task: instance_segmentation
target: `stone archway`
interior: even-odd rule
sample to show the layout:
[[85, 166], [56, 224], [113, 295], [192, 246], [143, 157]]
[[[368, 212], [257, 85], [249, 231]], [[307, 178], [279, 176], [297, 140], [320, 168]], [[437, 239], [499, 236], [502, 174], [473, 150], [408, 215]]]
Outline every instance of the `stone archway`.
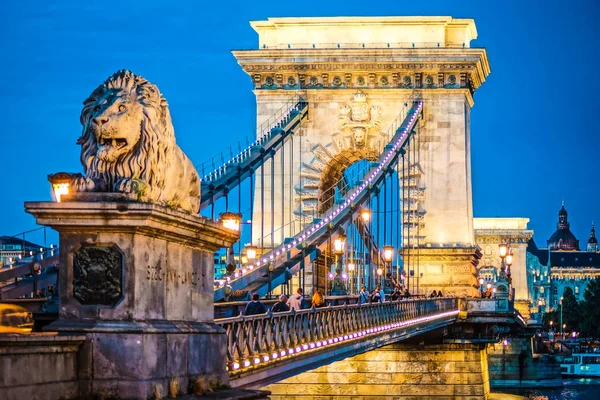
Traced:
[[331, 136], [331, 142], [325, 145], [317, 144], [311, 148], [312, 160], [308, 163], [303, 163], [300, 172], [300, 184], [296, 188], [298, 206], [294, 212], [297, 218], [304, 222], [309, 222], [314, 218], [320, 215], [332, 206], [336, 187], [342, 178], [345, 170], [353, 164], [361, 160], [376, 161], [383, 147], [389, 139], [381, 130], [382, 118], [381, 108], [377, 106], [372, 106], [367, 103], [367, 95], [358, 91], [350, 103], [346, 104], [341, 107], [337, 118], [339, 131]]

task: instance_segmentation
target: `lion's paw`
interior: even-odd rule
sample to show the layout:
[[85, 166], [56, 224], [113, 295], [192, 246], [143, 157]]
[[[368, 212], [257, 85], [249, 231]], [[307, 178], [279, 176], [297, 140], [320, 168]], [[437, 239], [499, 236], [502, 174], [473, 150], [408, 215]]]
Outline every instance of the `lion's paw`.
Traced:
[[77, 174], [71, 182], [70, 186], [73, 192], [85, 192], [94, 191], [95, 187], [95, 182], [91, 179], [80, 174]]
[[118, 192], [135, 194], [139, 200], [144, 198], [149, 187], [149, 185], [144, 181], [139, 179], [129, 178], [122, 178], [117, 181], [114, 186], [113, 191]]

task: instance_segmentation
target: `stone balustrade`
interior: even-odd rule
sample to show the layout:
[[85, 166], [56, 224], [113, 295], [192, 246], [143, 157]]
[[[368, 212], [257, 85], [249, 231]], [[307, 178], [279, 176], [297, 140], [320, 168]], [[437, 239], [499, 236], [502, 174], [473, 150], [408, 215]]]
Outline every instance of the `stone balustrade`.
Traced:
[[231, 375], [272, 364], [278, 361], [292, 358], [303, 352], [329, 350], [334, 346], [348, 341], [360, 340], [409, 325], [420, 323], [446, 315], [458, 314], [458, 298], [438, 298], [434, 299], [402, 300], [383, 303], [344, 305], [279, 313], [269, 313], [253, 316], [242, 316], [215, 320], [215, 323], [227, 331], [227, 366]]

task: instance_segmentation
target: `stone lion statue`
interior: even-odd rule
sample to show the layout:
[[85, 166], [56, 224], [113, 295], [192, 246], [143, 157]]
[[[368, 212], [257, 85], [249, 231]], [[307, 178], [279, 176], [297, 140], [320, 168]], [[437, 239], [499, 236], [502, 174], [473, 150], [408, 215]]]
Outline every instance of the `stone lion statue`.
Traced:
[[73, 192], [118, 192], [135, 194], [140, 201], [156, 203], [194, 213], [199, 212], [200, 192], [200, 181], [197, 171], [189, 159], [176, 144], [172, 123], [167, 102], [155, 85], [127, 70], [120, 70], [108, 78], [104, 83], [94, 90], [84, 104], [80, 119], [83, 129], [82, 135], [76, 143], [82, 146], [80, 158], [86, 176], [76, 174], [71, 184]]

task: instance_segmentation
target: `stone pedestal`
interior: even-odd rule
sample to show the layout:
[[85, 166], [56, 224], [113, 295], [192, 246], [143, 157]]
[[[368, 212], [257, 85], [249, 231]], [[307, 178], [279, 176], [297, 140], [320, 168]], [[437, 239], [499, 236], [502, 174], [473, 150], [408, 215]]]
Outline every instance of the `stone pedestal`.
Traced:
[[478, 248], [474, 246], [439, 247], [426, 246], [416, 249], [403, 249], [402, 254], [404, 260], [410, 260], [410, 265], [405, 261], [405, 269], [414, 271], [414, 276], [410, 276], [410, 294], [422, 294], [429, 295], [432, 290], [441, 291], [445, 295], [463, 297], [475, 297], [479, 295], [477, 288], [477, 271], [476, 267], [481, 254]]
[[226, 229], [205, 218], [152, 204], [136, 202], [126, 196], [111, 194], [90, 194], [63, 199], [62, 203], [46, 202], [25, 203], [26, 211], [34, 215], [39, 223], [56, 229], [60, 234], [60, 318], [46, 330], [83, 334], [88, 338], [79, 354], [79, 369], [80, 395], [85, 396], [110, 396], [124, 398], [147, 398], [160, 394], [188, 392], [188, 386], [199, 378], [222, 384], [229, 382], [225, 367], [226, 337], [223, 331], [213, 323], [213, 252], [221, 247], [229, 246], [237, 240], [237, 233]]

